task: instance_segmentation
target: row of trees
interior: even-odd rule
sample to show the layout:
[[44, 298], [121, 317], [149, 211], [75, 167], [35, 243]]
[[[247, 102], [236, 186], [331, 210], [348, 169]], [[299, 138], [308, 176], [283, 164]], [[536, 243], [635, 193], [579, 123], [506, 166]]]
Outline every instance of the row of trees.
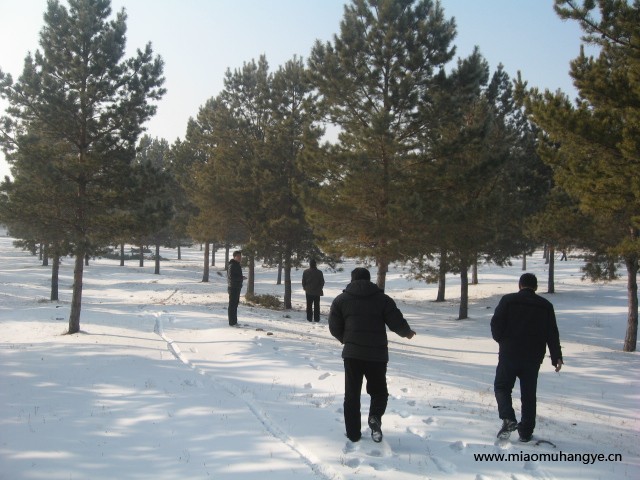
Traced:
[[[638, 161], [637, 137], [638, 8], [623, 1], [601, 0], [598, 21], [592, 18], [593, 5], [557, 0], [556, 9], [561, 16], [578, 20], [587, 34], [585, 41], [600, 45], [600, 58], [578, 57], [570, 71], [581, 94], [575, 106], [563, 95], [529, 89], [523, 80], [512, 81], [500, 66], [493, 74], [478, 49], [453, 65], [455, 26], [438, 3], [427, 0], [354, 0], [346, 6], [339, 33], [330, 42], [314, 44], [306, 64], [297, 56], [272, 73], [264, 56], [226, 73], [222, 92], [205, 103], [188, 125], [185, 138], [169, 146], [167, 141], [142, 137], [137, 152], [132, 150], [142, 122], [154, 109], [148, 102], [161, 97], [161, 60], [152, 58], [150, 48], [125, 63], [107, 50], [83, 63], [81, 54], [61, 57], [80, 36], [67, 33], [62, 28], [88, 29], [86, 11], [99, 14], [93, 31], [84, 33], [98, 51], [106, 47], [105, 32], [124, 32], [124, 13], [108, 25], [108, 0], [72, 0], [70, 14], [53, 2], [42, 38], [57, 29], [60, 40], [26, 63], [24, 76], [14, 84], [3, 74], [3, 93], [13, 105], [3, 135], [15, 179], [3, 182], [0, 212], [16, 237], [37, 239], [76, 255], [76, 273], [85, 255], [106, 242], [175, 245], [186, 236], [208, 245], [242, 245], [249, 264], [248, 295], [254, 294], [254, 265], [257, 260], [284, 267], [286, 308], [291, 308], [291, 269], [312, 257], [328, 261], [345, 256], [357, 257], [377, 266], [377, 284], [383, 289], [390, 263], [407, 261], [415, 278], [439, 281], [438, 299], [443, 301], [445, 273], [456, 272], [462, 276], [460, 318], [467, 318], [468, 269], [482, 260], [503, 264], [543, 243], [559, 248], [582, 247], [594, 254], [585, 271], [593, 277], [614, 274], [609, 266], [622, 257], [629, 277], [629, 325], [624, 349], [635, 350], [637, 323], [638, 211], [637, 176], [627, 174]], [[59, 128], [60, 103], [71, 109], [64, 121], [97, 129], [82, 138]], [[85, 171], [96, 208], [85, 211], [87, 199], [79, 200]], [[338, 141], [322, 144], [326, 124], [337, 127]], [[56, 195], [55, 206], [67, 211], [42, 213], [41, 207]], [[100, 126], [108, 131], [109, 146], [99, 150]], [[82, 87], [92, 85], [83, 104]], [[114, 82], [114, 94], [110, 97], [107, 80]], [[138, 108], [137, 118], [125, 116]], [[136, 109], [125, 102], [138, 100]]]

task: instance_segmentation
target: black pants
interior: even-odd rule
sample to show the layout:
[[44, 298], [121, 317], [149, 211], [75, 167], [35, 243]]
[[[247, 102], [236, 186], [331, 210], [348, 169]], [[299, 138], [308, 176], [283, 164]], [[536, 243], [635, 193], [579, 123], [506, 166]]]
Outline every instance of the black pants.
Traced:
[[344, 358], [345, 382], [344, 414], [346, 433], [349, 438], [358, 438], [361, 432], [361, 393], [363, 381], [363, 377], [367, 379], [366, 390], [371, 397], [369, 411], [369, 416], [376, 416], [380, 418], [384, 415], [388, 400], [388, 392], [386, 380], [387, 363], [360, 360], [351, 358]]
[[306, 309], [307, 315], [307, 320], [312, 322], [312, 319], [318, 323], [320, 319], [320, 295], [314, 295], [306, 294], [307, 310]]
[[229, 299], [228, 312], [228, 317], [229, 325], [237, 325], [237, 311], [239, 303], [241, 289], [233, 288], [228, 288]]
[[517, 377], [520, 381], [520, 389], [522, 409], [521, 414], [521, 420], [518, 428], [519, 434], [528, 436], [533, 433], [536, 423], [536, 397], [538, 373], [541, 365], [537, 362], [525, 361], [518, 361], [500, 358], [496, 371], [494, 390], [498, 407], [499, 417], [503, 419], [517, 420], [512, 404], [512, 391]]

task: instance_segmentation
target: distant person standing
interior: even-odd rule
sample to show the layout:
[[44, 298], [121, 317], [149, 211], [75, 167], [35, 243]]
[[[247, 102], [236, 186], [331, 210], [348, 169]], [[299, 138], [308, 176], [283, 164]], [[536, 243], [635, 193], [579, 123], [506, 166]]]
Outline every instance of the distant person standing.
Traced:
[[[552, 364], [559, 373], [563, 363], [559, 334], [553, 306], [549, 301], [535, 293], [537, 289], [537, 277], [530, 273], [525, 273], [519, 278], [519, 292], [503, 296], [495, 310], [491, 323], [491, 330], [494, 340], [499, 343], [499, 359], [494, 382], [494, 390], [497, 403], [499, 416], [504, 422], [496, 437], [507, 440], [512, 432], [517, 429], [522, 442], [530, 442], [536, 423], [536, 397], [538, 374], [548, 346]], [[520, 422], [516, 422], [516, 416], [512, 404], [512, 391], [517, 377], [520, 381], [521, 403], [522, 409]]]
[[234, 251], [227, 270], [228, 290], [229, 297], [228, 312], [228, 317], [229, 325], [233, 326], [237, 325], [237, 309], [239, 304], [240, 294], [243, 285], [243, 281], [246, 277], [243, 276], [241, 265], [241, 251]]
[[383, 436], [381, 427], [388, 400], [388, 392], [386, 379], [387, 365], [389, 359], [386, 327], [402, 337], [411, 339], [415, 334], [392, 299], [375, 284], [370, 281], [370, 272], [365, 268], [356, 268], [351, 273], [351, 282], [342, 293], [335, 298], [330, 308], [329, 323], [330, 333], [344, 345], [342, 356], [344, 362], [345, 380], [344, 417], [347, 437], [354, 443], [361, 439], [361, 394], [363, 378], [366, 378], [366, 391], [371, 397], [368, 420], [372, 438], [376, 442], [380, 442]]
[[307, 320], [310, 322], [314, 321], [319, 323], [320, 317], [320, 297], [323, 296], [323, 288], [325, 283], [322, 271], [318, 270], [316, 261], [313, 258], [310, 262], [310, 267], [303, 272], [302, 279], [302, 285], [306, 295], [306, 299], [307, 309], [306, 308]]

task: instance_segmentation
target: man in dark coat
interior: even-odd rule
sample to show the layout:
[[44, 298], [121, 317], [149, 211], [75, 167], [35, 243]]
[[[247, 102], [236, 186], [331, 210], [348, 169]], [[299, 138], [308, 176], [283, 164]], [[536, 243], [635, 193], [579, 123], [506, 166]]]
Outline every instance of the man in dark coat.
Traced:
[[241, 251], [234, 251], [228, 266], [227, 274], [229, 299], [228, 312], [228, 317], [229, 325], [233, 326], [237, 325], [237, 310], [239, 303], [240, 293], [243, 285], [243, 281], [246, 277], [243, 276], [240, 261], [241, 263]]
[[306, 295], [307, 307], [306, 313], [308, 322], [314, 321], [319, 323], [320, 317], [320, 298], [323, 294], [323, 288], [325, 283], [322, 271], [318, 270], [316, 261], [313, 258], [310, 262], [310, 267], [303, 272], [302, 279], [302, 285]]
[[381, 421], [386, 409], [388, 398], [388, 392], [386, 378], [387, 364], [389, 359], [386, 327], [402, 337], [410, 339], [415, 335], [393, 300], [371, 281], [369, 271], [364, 268], [355, 268], [351, 274], [351, 282], [342, 293], [335, 298], [330, 308], [329, 327], [331, 334], [344, 345], [342, 356], [344, 362], [345, 380], [344, 415], [347, 438], [356, 443], [361, 437], [361, 422], [360, 401], [363, 377], [367, 380], [366, 389], [371, 398], [369, 411], [368, 422], [373, 440], [379, 443], [382, 439]]
[[[548, 345], [552, 364], [557, 372], [561, 369], [563, 362], [558, 329], [553, 306], [549, 301], [535, 293], [537, 289], [537, 279], [534, 274], [526, 273], [519, 278], [519, 291], [502, 297], [491, 320], [491, 330], [494, 340], [499, 343], [499, 359], [494, 384], [494, 389], [500, 418], [504, 421], [498, 433], [498, 438], [507, 439], [512, 431], [518, 430], [521, 442], [530, 442], [535, 427], [536, 413], [536, 396], [538, 373]], [[522, 410], [520, 423], [517, 423], [512, 403], [512, 391], [517, 377], [520, 381], [520, 386]]]

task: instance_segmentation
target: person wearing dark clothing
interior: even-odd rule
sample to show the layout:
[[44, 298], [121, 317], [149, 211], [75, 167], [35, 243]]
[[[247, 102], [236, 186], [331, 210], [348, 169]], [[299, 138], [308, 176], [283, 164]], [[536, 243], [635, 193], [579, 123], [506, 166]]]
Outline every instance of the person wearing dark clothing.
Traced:
[[228, 266], [227, 273], [229, 301], [228, 310], [228, 317], [229, 325], [233, 326], [237, 325], [237, 311], [239, 303], [241, 289], [242, 289], [244, 277], [242, 273], [241, 263], [241, 251], [234, 251]]
[[[497, 438], [507, 439], [512, 431], [518, 430], [521, 442], [530, 442], [536, 423], [536, 395], [538, 374], [548, 346], [552, 364], [559, 373], [563, 363], [558, 329], [553, 304], [535, 293], [537, 289], [537, 279], [534, 274], [526, 273], [520, 277], [518, 292], [505, 295], [501, 299], [491, 320], [491, 330], [493, 338], [499, 345], [499, 358], [494, 383], [494, 390], [497, 403], [499, 416], [503, 423]], [[521, 405], [521, 421], [517, 424], [515, 412], [512, 405], [512, 391], [517, 377], [520, 381]]]
[[392, 299], [375, 284], [370, 281], [370, 272], [364, 268], [355, 268], [351, 274], [351, 281], [344, 291], [334, 299], [330, 308], [329, 321], [330, 333], [343, 344], [342, 357], [344, 362], [345, 376], [344, 414], [346, 434], [351, 441], [356, 442], [361, 438], [361, 405], [360, 401], [363, 379], [366, 378], [366, 391], [371, 396], [368, 421], [373, 440], [379, 443], [382, 439], [382, 418], [387, 407], [388, 393], [386, 378], [387, 364], [389, 359], [386, 327], [403, 338], [411, 339], [415, 334]]
[[312, 259], [310, 262], [310, 267], [303, 272], [302, 279], [302, 285], [306, 295], [307, 308], [306, 312], [308, 322], [312, 321], [319, 322], [320, 318], [320, 297], [323, 296], [323, 287], [325, 283], [322, 271], [320, 271], [317, 267], [316, 261]]

